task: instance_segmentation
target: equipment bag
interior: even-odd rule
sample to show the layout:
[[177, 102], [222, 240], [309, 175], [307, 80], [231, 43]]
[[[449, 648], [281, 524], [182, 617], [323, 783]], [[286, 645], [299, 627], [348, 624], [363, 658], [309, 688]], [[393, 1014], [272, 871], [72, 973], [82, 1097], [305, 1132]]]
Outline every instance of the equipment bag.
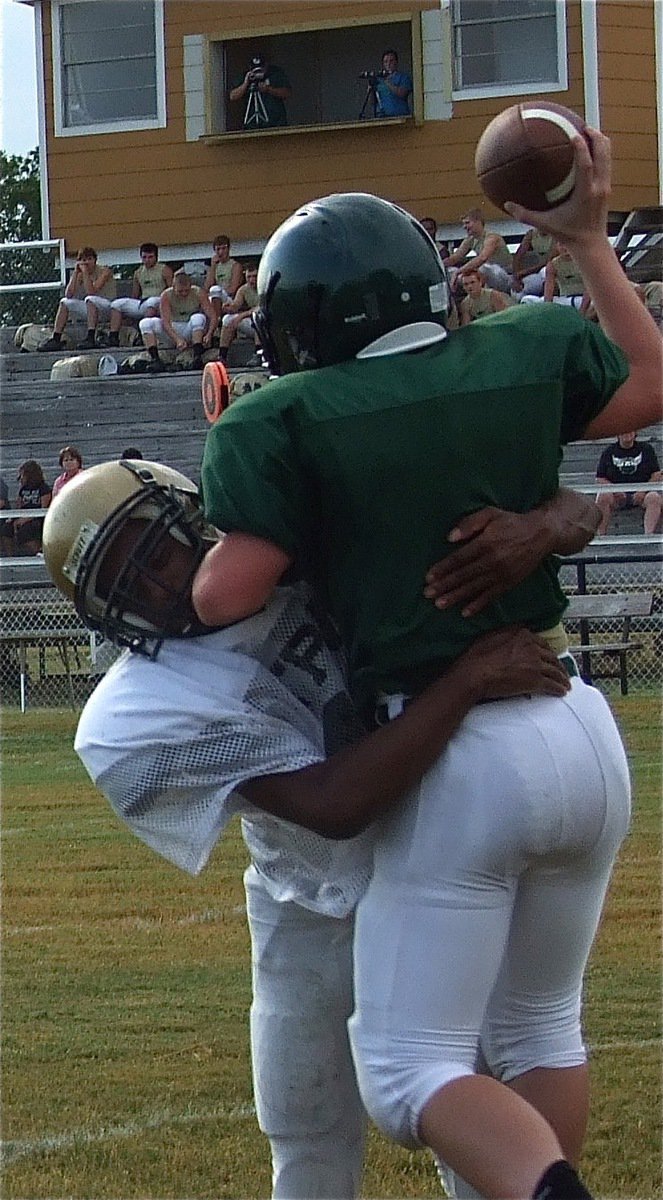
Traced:
[[51, 381], [60, 381], [75, 378], [85, 378], [97, 376], [98, 372], [98, 360], [94, 357], [87, 355], [78, 355], [58, 360], [52, 365], [50, 376]]
[[[39, 346], [49, 339], [52, 335], [53, 331], [51, 326], [37, 324], [27, 323], [19, 326], [16, 331], [14, 337], [14, 344], [17, 349], [23, 352], [34, 352], [38, 350]], [[67, 343], [62, 343], [62, 349], [67, 349]]]

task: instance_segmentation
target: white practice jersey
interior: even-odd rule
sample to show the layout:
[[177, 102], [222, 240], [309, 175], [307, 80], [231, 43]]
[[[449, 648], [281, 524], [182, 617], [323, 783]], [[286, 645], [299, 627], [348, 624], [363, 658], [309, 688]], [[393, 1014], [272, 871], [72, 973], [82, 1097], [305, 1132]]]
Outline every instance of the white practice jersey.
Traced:
[[294, 901], [313, 910], [340, 917], [350, 911], [366, 887], [372, 864], [373, 831], [342, 841], [331, 840], [262, 812], [242, 797], [242, 782], [259, 776], [295, 770], [319, 762], [361, 733], [346, 687], [343, 656], [333, 630], [325, 628], [305, 586], [280, 589], [267, 607], [254, 617], [200, 638], [165, 640], [155, 661], [126, 651], [112, 666], [84, 707], [74, 745], [90, 775], [116, 812], [138, 837], [173, 863], [193, 874], [200, 872], [231, 816], [241, 814], [244, 838], [253, 860], [274, 899]]

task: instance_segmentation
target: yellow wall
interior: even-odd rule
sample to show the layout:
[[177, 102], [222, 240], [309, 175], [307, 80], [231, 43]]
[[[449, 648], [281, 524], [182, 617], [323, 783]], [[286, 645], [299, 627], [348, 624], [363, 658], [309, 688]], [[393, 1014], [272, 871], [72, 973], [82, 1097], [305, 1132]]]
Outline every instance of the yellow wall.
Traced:
[[650, 0], [630, 0], [607, 3], [603, 0], [599, 7], [599, 48], [601, 72], [600, 95], [602, 129], [612, 137], [614, 194], [620, 201], [613, 206], [624, 210], [658, 204], [658, 180], [656, 96], [654, 45], [654, 7]]
[[[385, 126], [369, 121], [364, 127], [263, 136], [209, 144], [185, 141], [183, 78], [183, 36], [200, 33], [218, 38], [233, 30], [275, 32], [299, 22], [376, 17], [437, 7], [437, 0], [412, 0], [392, 5], [365, 0], [348, 3], [251, 3], [247, 0], [166, 0], [167, 128], [127, 133], [53, 138], [52, 66], [49, 5], [45, 5], [45, 60], [51, 236], [65, 238], [70, 253], [80, 244], [133, 249], [146, 238], [164, 245], [207, 243], [222, 229], [235, 241], [264, 239], [300, 202], [334, 190], [370, 190], [396, 201], [420, 216], [432, 213], [440, 223], [457, 222], [463, 211], [479, 199], [472, 163], [476, 141], [489, 118], [519, 97], [455, 102], [451, 121]], [[625, 209], [657, 203], [654, 74], [653, 2], [605, 3], [600, 4], [601, 53], [606, 76], [601, 89], [604, 131], [615, 135], [616, 183], [612, 208]], [[568, 0], [569, 90], [547, 96], [584, 112], [579, 0]], [[498, 213], [486, 202], [488, 216]]]

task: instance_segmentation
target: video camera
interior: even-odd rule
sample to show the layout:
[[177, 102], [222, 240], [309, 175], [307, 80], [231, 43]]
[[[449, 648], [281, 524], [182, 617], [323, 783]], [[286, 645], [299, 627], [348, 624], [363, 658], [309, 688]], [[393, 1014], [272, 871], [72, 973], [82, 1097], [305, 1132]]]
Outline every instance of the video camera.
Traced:
[[262, 55], [254, 55], [251, 60], [248, 74], [251, 83], [257, 83], [266, 80], [265, 60]]
[[367, 80], [369, 84], [374, 85], [378, 79], [385, 78], [389, 73], [383, 69], [377, 71], [369, 70], [363, 71], [359, 74], [358, 78]]

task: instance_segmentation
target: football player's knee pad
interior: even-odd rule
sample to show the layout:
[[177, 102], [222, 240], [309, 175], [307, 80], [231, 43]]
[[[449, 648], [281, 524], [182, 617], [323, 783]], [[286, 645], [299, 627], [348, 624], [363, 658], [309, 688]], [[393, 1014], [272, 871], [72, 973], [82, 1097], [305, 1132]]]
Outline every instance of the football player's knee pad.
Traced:
[[255, 1104], [260, 1129], [268, 1135], [310, 1136], [323, 1133], [338, 1127], [345, 1127], [350, 1131], [362, 1128], [363, 1111], [344, 1028], [337, 1031], [334, 1016], [322, 1008], [314, 1019], [310, 1013], [304, 1020], [299, 1011], [269, 1011], [268, 1007], [254, 1003], [250, 1018]]
[[421, 1113], [429, 1099], [445, 1085], [459, 1078], [474, 1074], [472, 1067], [462, 1062], [445, 1059], [435, 1046], [409, 1042], [401, 1053], [392, 1040], [386, 1038], [382, 1045], [379, 1038], [374, 1036], [366, 1038], [359, 1034], [353, 1018], [350, 1023], [351, 1038], [360, 1093], [366, 1110], [373, 1121], [388, 1137], [409, 1148], [421, 1147], [418, 1130]]

